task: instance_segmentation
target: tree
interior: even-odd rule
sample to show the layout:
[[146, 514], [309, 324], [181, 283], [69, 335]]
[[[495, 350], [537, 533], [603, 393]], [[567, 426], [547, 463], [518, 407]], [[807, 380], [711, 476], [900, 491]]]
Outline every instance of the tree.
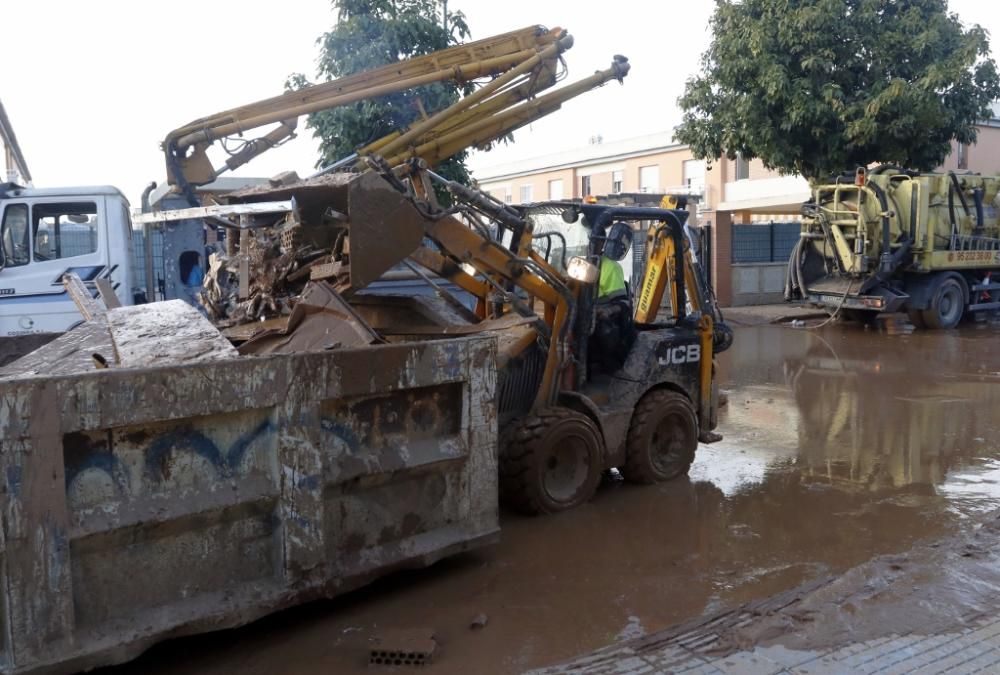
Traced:
[[815, 179], [876, 162], [890, 163], [927, 171], [943, 163], [954, 139], [966, 144], [976, 142], [976, 122], [989, 117], [989, 104], [1000, 96], [1000, 83], [995, 62], [989, 57], [988, 33], [978, 25], [965, 29], [956, 15], [947, 11], [946, 0], [718, 0], [711, 24], [714, 39], [702, 58], [701, 73], [688, 81], [679, 103], [685, 114], [676, 132], [677, 140], [690, 145], [697, 158], [761, 158], [766, 167]]
[[[337, 25], [316, 41], [321, 47], [318, 75], [328, 80], [335, 79], [387, 64], [445, 49], [469, 37], [470, 33], [463, 14], [447, 12], [440, 0], [334, 0], [333, 4], [337, 12]], [[421, 109], [429, 115], [457, 101], [461, 91], [457, 84], [442, 82], [311, 114], [306, 124], [320, 140], [321, 157], [316, 166], [327, 165], [350, 155], [357, 149], [387, 134], [405, 127], [422, 117]], [[467, 155], [463, 152], [438, 165], [438, 173], [467, 184], [469, 175], [464, 163]], [[310, 84], [303, 75], [293, 75], [285, 86], [296, 89]]]

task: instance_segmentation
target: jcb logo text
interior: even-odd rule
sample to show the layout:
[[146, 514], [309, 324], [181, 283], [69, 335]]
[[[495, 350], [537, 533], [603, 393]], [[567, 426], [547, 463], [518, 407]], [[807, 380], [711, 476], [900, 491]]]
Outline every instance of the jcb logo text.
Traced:
[[700, 361], [701, 355], [701, 348], [700, 344], [690, 344], [669, 348], [664, 355], [660, 357], [658, 361], [661, 366], [682, 364]]

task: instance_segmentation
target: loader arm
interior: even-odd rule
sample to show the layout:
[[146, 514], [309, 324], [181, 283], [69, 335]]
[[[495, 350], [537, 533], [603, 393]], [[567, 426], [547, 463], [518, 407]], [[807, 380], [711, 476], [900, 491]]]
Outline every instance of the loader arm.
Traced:
[[[234, 169], [293, 136], [299, 116], [436, 82], [449, 81], [463, 83], [486, 77], [504, 78], [504, 73], [513, 69], [518, 73], [503, 82], [513, 82], [517, 76], [532, 77], [540, 89], [554, 83], [555, 64], [560, 53], [572, 45], [572, 39], [560, 29], [546, 30], [538, 25], [457, 46], [305, 88], [212, 115], [192, 122], [168, 133], [162, 145], [166, 158], [168, 182], [184, 189], [209, 183], [225, 171]], [[264, 136], [249, 141], [220, 167], [214, 168], [206, 152], [215, 141], [275, 123], [281, 125]], [[546, 81], [539, 73], [544, 69], [554, 74]], [[530, 66], [518, 67], [527, 62]]]
[[640, 286], [634, 319], [637, 325], [655, 325], [664, 295], [669, 294], [672, 320], [675, 322], [685, 318], [687, 305], [698, 318], [701, 351], [700, 368], [699, 406], [702, 419], [708, 419], [711, 414], [713, 370], [712, 360], [716, 351], [722, 351], [729, 346], [722, 337], [716, 335], [717, 329], [729, 332], [719, 320], [721, 316], [713, 296], [695, 265], [690, 251], [684, 247], [683, 221], [674, 216], [649, 229], [647, 236], [648, 258]]

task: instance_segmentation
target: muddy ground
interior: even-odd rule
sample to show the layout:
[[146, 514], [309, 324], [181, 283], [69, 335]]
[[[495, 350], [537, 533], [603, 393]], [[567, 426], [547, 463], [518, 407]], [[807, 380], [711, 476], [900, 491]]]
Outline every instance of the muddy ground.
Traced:
[[[879, 330], [836, 324], [817, 331], [767, 325], [738, 327], [735, 346], [720, 358], [720, 376], [731, 401], [720, 422], [725, 441], [701, 448], [689, 478], [646, 488], [613, 481], [602, 486], [593, 502], [573, 512], [534, 520], [506, 514], [501, 544], [412, 573], [399, 574], [343, 598], [296, 608], [238, 630], [165, 643], [131, 664], [104, 673], [290, 673], [375, 672], [366, 665], [372, 639], [395, 628], [432, 628], [441, 644], [429, 673], [511, 673], [558, 663], [614, 642], [628, 640], [790, 590], [813, 580], [839, 579], [855, 588], [875, 584], [891, 600], [901, 575], [889, 558], [860, 567], [877, 556], [898, 555], [937, 573], [964, 556], [932, 553], [960, 546], [954, 537], [971, 535], [996, 507], [1000, 488], [1000, 326], [968, 325], [954, 331], [912, 333], [891, 322]], [[918, 572], [921, 582], [905, 580], [912, 604], [886, 604], [884, 621], [901, 620], [916, 607], [967, 605], [960, 583], [938, 585]], [[878, 627], [845, 623], [841, 612], [829, 628], [859, 635]], [[977, 601], [989, 604], [997, 584], [976, 586]], [[740, 646], [775, 635], [738, 635]], [[489, 619], [483, 628], [469, 627], [478, 614]], [[990, 551], [994, 539], [986, 538], [978, 545]], [[958, 568], [948, 579], [968, 579]]]

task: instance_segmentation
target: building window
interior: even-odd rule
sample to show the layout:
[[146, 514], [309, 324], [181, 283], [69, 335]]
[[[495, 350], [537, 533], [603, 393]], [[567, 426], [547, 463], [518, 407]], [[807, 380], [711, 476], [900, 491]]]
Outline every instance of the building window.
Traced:
[[586, 197], [592, 195], [591, 184], [591, 178], [590, 175], [581, 177], [581, 197]]
[[968, 170], [968, 145], [959, 142], [957, 150], [957, 168], [960, 170]]
[[640, 192], [645, 193], [655, 193], [660, 192], [660, 188], [659, 165], [639, 167], [639, 178]]
[[520, 203], [529, 203], [533, 201], [533, 185], [524, 185], [520, 187]]
[[738, 154], [735, 161], [735, 180], [745, 180], [749, 179], [749, 160]]
[[563, 183], [562, 179], [557, 179], [548, 181], [549, 195], [549, 200], [559, 200], [563, 199]]
[[612, 172], [612, 193], [619, 194], [623, 191], [623, 182], [624, 172], [621, 170], [617, 170]]
[[512, 192], [510, 188], [507, 188], [504, 193], [504, 202], [508, 204], [512, 203], [513, 199], [512, 196]]
[[704, 187], [705, 179], [705, 161], [695, 159], [683, 161], [683, 175], [684, 185], [689, 188], [699, 189]]

